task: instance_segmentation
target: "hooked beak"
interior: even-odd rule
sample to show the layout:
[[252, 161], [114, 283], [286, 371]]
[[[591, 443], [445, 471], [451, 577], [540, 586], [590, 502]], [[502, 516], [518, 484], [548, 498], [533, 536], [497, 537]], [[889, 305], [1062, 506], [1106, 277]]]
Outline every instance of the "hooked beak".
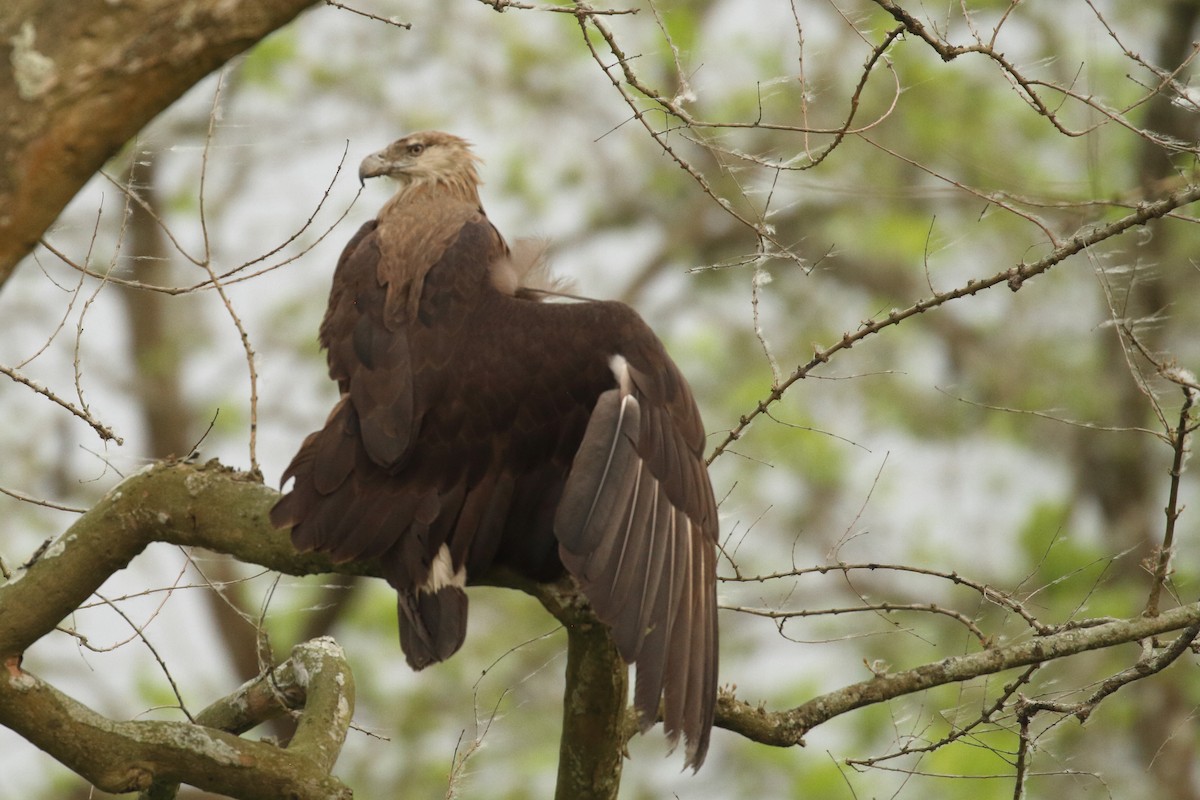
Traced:
[[358, 173], [360, 181], [360, 185], [365, 185], [366, 179], [390, 174], [394, 168], [394, 164], [384, 156], [383, 150], [369, 155], [361, 162]]

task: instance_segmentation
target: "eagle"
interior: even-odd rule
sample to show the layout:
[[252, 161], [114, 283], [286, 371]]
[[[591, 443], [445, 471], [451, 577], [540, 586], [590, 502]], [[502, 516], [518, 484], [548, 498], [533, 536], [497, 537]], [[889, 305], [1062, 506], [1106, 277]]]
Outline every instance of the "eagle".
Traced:
[[634, 705], [644, 732], [661, 717], [671, 746], [684, 737], [686, 765], [698, 770], [708, 750], [716, 697], [718, 650], [716, 603], [717, 509], [703, 454], [705, 431], [690, 387], [656, 335], [625, 303], [561, 297], [525, 284], [537, 260], [522, 246], [511, 250], [481, 208], [476, 157], [465, 140], [444, 132], [422, 131], [402, 138], [362, 161], [359, 180], [382, 176], [396, 180], [399, 191], [351, 237], [337, 264], [319, 338], [341, 395], [322, 428], [306, 437], [281, 479], [292, 486], [269, 512], [273, 526], [289, 528], [297, 550], [323, 552], [336, 562], [372, 560], [397, 593], [400, 644], [410, 666], [417, 670], [451, 657], [465, 641], [468, 602], [464, 587], [499, 566], [536, 581], [553, 581], [569, 573], [611, 635], [624, 662], [636, 665]]

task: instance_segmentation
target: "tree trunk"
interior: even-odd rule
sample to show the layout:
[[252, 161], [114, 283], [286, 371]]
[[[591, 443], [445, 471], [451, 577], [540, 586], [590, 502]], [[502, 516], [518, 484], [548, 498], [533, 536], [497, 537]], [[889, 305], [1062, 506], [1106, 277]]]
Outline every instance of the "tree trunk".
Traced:
[[75, 0], [7, 0], [0, 8], [0, 41], [7, 50], [0, 71], [0, 286], [77, 192], [123, 144], [200, 79], [292, 19], [315, 0], [126, 0], [103, 3], [80, 3]]

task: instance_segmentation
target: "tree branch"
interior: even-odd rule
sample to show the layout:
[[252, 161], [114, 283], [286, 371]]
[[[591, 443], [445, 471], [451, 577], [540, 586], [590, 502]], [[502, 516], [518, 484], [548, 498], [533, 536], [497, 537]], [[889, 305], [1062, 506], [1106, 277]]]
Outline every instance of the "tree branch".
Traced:
[[717, 704], [717, 725], [739, 733], [757, 742], [778, 746], [802, 745], [808, 731], [837, 716], [862, 707], [940, 686], [1053, 660], [1089, 651], [1138, 641], [1200, 623], [1200, 602], [1165, 611], [1156, 617], [1139, 617], [1072, 629], [1034, 638], [1012, 645], [945, 659], [894, 674], [886, 674], [821, 695], [787, 711], [771, 712], [738, 700], [730, 694], [722, 693]]
[[798, 381], [805, 378], [841, 351], [850, 349], [859, 342], [889, 327], [952, 301], [1005, 284], [1015, 293], [1030, 279], [1043, 274], [1060, 263], [1101, 242], [1168, 215], [1180, 208], [1200, 200], [1200, 184], [1189, 184], [1157, 200], [1139, 203], [1132, 212], [1105, 225], [1096, 225], [1075, 234], [1070, 240], [1057, 244], [1051, 253], [1031, 263], [1022, 262], [984, 279], [972, 279], [954, 290], [935, 293], [902, 310], [893, 309], [884, 317], [865, 320], [854, 333], [847, 332], [834, 344], [816, 350], [809, 361], [797, 367], [785, 380], [777, 383], [766, 397], [758, 402], [756, 407], [739, 418], [738, 424], [729, 430], [706, 459], [710, 465], [743, 435], [753, 420], [782, 398], [785, 392]]
[[[347, 732], [353, 706], [353, 680], [340, 647], [326, 638], [295, 647], [291, 659], [275, 669], [269, 679], [259, 678], [209, 709], [201, 716], [208, 724], [161, 721], [115, 721], [102, 716], [20, 668], [18, 656], [6, 657], [0, 688], [0, 724], [4, 724], [105, 791], [118, 793], [140, 790], [155, 798], [173, 797], [179, 782], [243, 799], [289, 797], [298, 800], [350, 800], [350, 790], [328, 774]], [[293, 702], [304, 707], [300, 727], [289, 749], [244, 739], [215, 726], [245, 729], [287, 711]]]
[[[21, 719], [52, 719], [92, 733], [107, 747], [167, 747], [160, 740], [190, 728], [203, 753], [233, 753], [273, 770], [278, 764], [257, 748], [267, 747], [279, 759], [279, 750], [185, 723], [136, 723], [167, 728], [141, 728], [106, 720], [19, 669], [21, 653], [88, 598], [108, 576], [125, 565], [152, 541], [206, 548], [292, 575], [327, 573], [378, 575], [373, 563], [335, 565], [320, 555], [295, 553], [287, 532], [273, 529], [266, 516], [278, 493], [241, 473], [212, 462], [201, 467], [172, 462], [150, 466], [118, 485], [41, 555], [0, 588], [0, 658], [9, 670], [0, 684], [0, 722], [24, 734], [11, 709], [15, 701], [24, 705]], [[768, 712], [723, 691], [718, 700], [716, 724], [760, 743], [778, 746], [802, 745], [805, 733], [834, 717], [865, 706], [940, 686], [1156, 636], [1200, 623], [1200, 602], [1145, 617], [1112, 621], [1039, 635], [1011, 645], [954, 657], [842, 687], [789, 710]], [[536, 596], [568, 630], [568, 671], [558, 797], [611, 798], [615, 795], [624, 745], [637, 727], [625, 710], [626, 670], [603, 627], [597, 625], [568, 578], [553, 584], [535, 584], [499, 571], [486, 577], [486, 583], [520, 589]], [[30, 740], [101, 785], [138, 788], [146, 777], [141, 772], [112, 774], [111, 761], [93, 764], [95, 746], [52, 741], [34, 731]], [[201, 713], [198, 721], [234, 731], [244, 730], [233, 698]], [[326, 726], [298, 731], [293, 749], [312, 736], [312, 751], [323, 755], [310, 761], [330, 760], [336, 752]], [[177, 744], [154, 753], [163, 760], [179, 757], [182, 772], [196, 751]], [[266, 687], [253, 685], [240, 690], [251, 706], [264, 702]], [[132, 744], [122, 745], [113, 738], [132, 737]], [[337, 716], [326, 709], [317, 719]], [[300, 793], [302, 797], [338, 796]]]
[[287, 22], [316, 0], [237, 0], [230, 2], [199, 0], [182, 6], [173, 0], [132, 0], [120, 3], [78, 4], [65, 14], [59, 4], [18, 0], [0, 5], [0, 42], [10, 45], [13, 80], [0, 81], [0, 286], [86, 181], [141, 128], [200, 79]]
[[571, 581], [561, 581], [556, 584], [542, 586], [535, 594], [544, 606], [565, 625], [568, 635], [568, 645], [562, 731], [555, 800], [615, 800], [619, 790], [625, 744], [636, 728], [626, 725], [626, 703], [628, 671], [613, 642], [608, 628], [597, 620]]
[[[0, 588], [0, 660], [16, 669], [22, 652], [81, 604], [110, 576], [155, 541], [224, 552], [242, 561], [293, 575], [330, 573], [379, 575], [375, 563], [334, 564], [319, 554], [298, 554], [291, 546], [289, 533], [272, 528], [266, 515], [279, 495], [248, 475], [212, 462], [199, 466], [170, 461], [152, 465], [119, 484], [38, 557]], [[570, 579], [540, 585], [499, 570], [485, 582], [522, 590], [537, 597], [568, 629], [568, 669], [558, 797], [609, 799], [616, 796], [625, 743], [635, 729], [625, 718], [626, 670], [605, 627], [597, 623]], [[240, 697], [251, 707], [263, 703], [265, 687], [253, 684], [198, 716], [197, 722], [240, 733], [258, 714], [240, 722]], [[31, 738], [34, 743], [102, 786], [114, 778], [80, 769], [77, 762]], [[289, 752], [304, 743], [306, 727], [303, 721]], [[318, 740], [324, 728], [313, 726], [311, 736]], [[22, 732], [0, 712], [0, 722]]]

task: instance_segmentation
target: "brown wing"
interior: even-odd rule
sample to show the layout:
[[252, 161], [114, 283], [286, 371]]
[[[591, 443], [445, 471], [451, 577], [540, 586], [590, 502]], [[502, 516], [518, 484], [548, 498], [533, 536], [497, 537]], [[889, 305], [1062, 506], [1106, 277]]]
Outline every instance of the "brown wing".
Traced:
[[662, 696], [664, 726], [673, 743], [683, 733], [688, 764], [697, 769], [705, 758], [714, 712], [717, 680], [716, 569], [717, 510], [703, 458], [704, 433], [690, 390], [654, 335], [639, 321], [627, 325], [620, 348], [609, 359], [615, 385], [599, 395], [568, 478], [554, 522], [563, 562], [579, 582], [601, 620], [610, 625], [622, 658], [637, 665], [635, 701], [644, 730], [655, 721]]
[[461, 343], [461, 322], [486, 278], [486, 266], [503, 255], [505, 245], [480, 211], [473, 210], [428, 264], [395, 261], [383, 226], [367, 222], [345, 249], [336, 270], [320, 340], [329, 350], [330, 373], [344, 392], [322, 430], [308, 436], [282, 478], [295, 480], [291, 489], [270, 512], [275, 526], [291, 526], [296, 549], [323, 551], [339, 562], [378, 558], [387, 580], [398, 590], [402, 646], [416, 669], [449, 656], [461, 645], [466, 622], [464, 551], [455, 560], [449, 550], [471, 539], [470, 525], [495, 530], [507, 509], [484, 504], [477, 479], [482, 470], [461, 454], [449, 459], [435, 423], [432, 436], [423, 433], [431, 416], [444, 427], [446, 414], [455, 415], [454, 399], [444, 397]]

